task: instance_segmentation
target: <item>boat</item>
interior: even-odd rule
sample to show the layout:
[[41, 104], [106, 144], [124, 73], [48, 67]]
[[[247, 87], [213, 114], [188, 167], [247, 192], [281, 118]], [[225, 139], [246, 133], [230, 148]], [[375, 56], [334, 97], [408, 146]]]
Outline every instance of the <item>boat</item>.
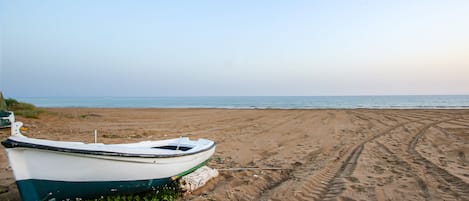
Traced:
[[21, 134], [22, 122], [15, 122], [13, 113], [7, 118], [11, 123], [11, 136], [1, 142], [6, 149], [7, 154], [21, 197], [23, 201], [42, 200], [75, 200], [99, 198], [103, 196], [144, 192], [169, 183], [173, 180], [188, 174], [203, 166], [214, 153], [216, 146], [215, 142], [206, 139], [190, 140], [188, 137], [156, 141], [148, 141], [126, 144], [108, 144], [96, 143], [68, 142], [29, 138]]
[[12, 112], [4, 111], [0, 110], [0, 128], [5, 128], [10, 127], [11, 124], [8, 117], [13, 114]]

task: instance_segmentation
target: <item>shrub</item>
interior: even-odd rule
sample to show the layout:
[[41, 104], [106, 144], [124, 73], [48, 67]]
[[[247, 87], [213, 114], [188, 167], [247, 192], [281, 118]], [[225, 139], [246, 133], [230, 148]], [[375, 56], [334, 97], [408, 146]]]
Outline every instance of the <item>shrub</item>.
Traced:
[[5, 99], [5, 102], [8, 110], [12, 111], [17, 115], [23, 116], [27, 118], [38, 118], [40, 113], [45, 112], [42, 110], [37, 108], [32, 104], [21, 102], [11, 98], [7, 98], [9, 99]]
[[7, 110], [7, 107], [4, 99], [3, 96], [2, 92], [0, 90], [0, 111], [4, 111]]

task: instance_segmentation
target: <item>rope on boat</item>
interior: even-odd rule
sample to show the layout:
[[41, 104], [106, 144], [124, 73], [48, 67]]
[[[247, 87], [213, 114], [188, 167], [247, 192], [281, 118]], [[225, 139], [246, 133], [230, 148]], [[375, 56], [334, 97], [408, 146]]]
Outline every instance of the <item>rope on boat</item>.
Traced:
[[[205, 166], [204, 166], [187, 175], [181, 177], [179, 181], [179, 185], [182, 190], [185, 191], [191, 192], [196, 190], [203, 186], [210, 180], [213, 178], [217, 177], [219, 175], [218, 171], [233, 171], [256, 170], [289, 170], [291, 169], [276, 167], [247, 167], [227, 168], [213, 169], [209, 167]], [[177, 179], [179, 178], [175, 178], [173, 179]]]

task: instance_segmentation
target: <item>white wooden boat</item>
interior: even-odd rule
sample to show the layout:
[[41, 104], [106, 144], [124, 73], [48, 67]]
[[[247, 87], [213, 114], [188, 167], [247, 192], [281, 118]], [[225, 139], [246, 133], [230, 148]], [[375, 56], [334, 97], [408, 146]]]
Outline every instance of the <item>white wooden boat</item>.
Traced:
[[11, 126], [11, 124], [8, 117], [13, 114], [12, 112], [4, 111], [0, 110], [0, 128], [6, 128]]
[[88, 144], [80, 142], [64, 142], [29, 138], [22, 135], [20, 131], [22, 123], [14, 121], [14, 114], [10, 117], [12, 135], [1, 143], [5, 148], [23, 201], [36, 200], [47, 200], [54, 199], [58, 200], [82, 198], [96, 198], [104, 195], [141, 192], [170, 182], [172, 178], [183, 176], [202, 166], [211, 157], [215, 150], [215, 142], [205, 139], [191, 140], [187, 138], [181, 138], [157, 141], [147, 141], [129, 144], [102, 144], [94, 143]]

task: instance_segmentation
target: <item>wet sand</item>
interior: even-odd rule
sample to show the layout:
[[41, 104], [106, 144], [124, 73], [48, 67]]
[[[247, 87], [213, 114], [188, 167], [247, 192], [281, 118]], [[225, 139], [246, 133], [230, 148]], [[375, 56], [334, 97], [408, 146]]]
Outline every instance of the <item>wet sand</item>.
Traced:
[[[185, 194], [181, 200], [469, 200], [469, 110], [275, 110], [188, 109], [109, 109], [47, 108], [48, 113], [42, 114], [40, 119], [26, 119], [17, 117], [29, 129], [23, 133], [29, 137], [57, 140], [94, 142], [93, 130], [97, 128], [99, 135], [98, 141], [104, 143], [116, 143], [155, 140], [185, 136], [193, 138], [208, 138], [217, 142], [217, 150], [208, 166], [218, 169], [252, 167], [268, 168], [273, 167], [282, 169], [267, 170], [220, 171], [220, 176], [201, 189], [191, 194]], [[0, 155], [0, 200], [20, 200], [4, 150]], [[9, 129], [1, 129], [0, 136], [4, 140], [9, 134]]]

